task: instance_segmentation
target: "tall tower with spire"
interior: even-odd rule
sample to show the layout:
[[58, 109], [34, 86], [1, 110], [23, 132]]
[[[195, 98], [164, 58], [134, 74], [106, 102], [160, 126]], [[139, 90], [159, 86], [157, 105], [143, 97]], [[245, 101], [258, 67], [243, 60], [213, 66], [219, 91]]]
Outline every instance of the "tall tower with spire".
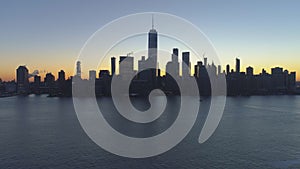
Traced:
[[81, 63], [82, 62], [78, 61], [76, 63], [76, 76], [79, 78], [81, 78]]
[[152, 29], [149, 31], [148, 36], [148, 59], [150, 62], [152, 67], [153, 67], [157, 68], [157, 45], [158, 37], [157, 32], [154, 28], [154, 18], [152, 14]]
[[158, 72], [157, 53], [158, 36], [157, 32], [154, 28], [154, 19], [152, 14], [152, 27], [149, 32], [148, 35], [148, 57], [146, 60], [144, 56], [143, 55], [142, 60], [139, 60], [139, 64], [138, 69], [143, 71], [139, 73], [139, 79], [142, 80], [147, 81], [147, 84], [149, 88], [153, 88], [156, 85]]

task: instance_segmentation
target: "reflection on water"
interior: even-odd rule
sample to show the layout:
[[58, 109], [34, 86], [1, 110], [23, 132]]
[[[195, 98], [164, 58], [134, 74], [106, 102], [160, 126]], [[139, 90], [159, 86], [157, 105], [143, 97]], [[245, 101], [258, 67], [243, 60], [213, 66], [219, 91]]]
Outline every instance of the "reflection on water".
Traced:
[[[152, 136], [157, 135], [163, 132], [171, 126], [175, 120], [178, 114], [180, 106], [180, 97], [169, 97], [166, 108], [162, 115], [157, 119], [152, 122], [143, 124], [141, 123], [135, 123], [127, 119], [120, 115], [114, 106], [113, 102], [111, 98], [104, 97], [97, 100], [100, 109], [106, 119], [113, 128], [118, 131], [128, 136], [135, 137], [143, 138]], [[141, 98], [131, 98], [132, 103], [137, 109], [141, 110], [145, 110], [149, 108], [149, 102], [147, 98], [139, 97]], [[159, 99], [161, 98], [156, 98]]]
[[[178, 145], [173, 149], [159, 156], [145, 159], [130, 159], [116, 156], [103, 150], [91, 141], [82, 129], [76, 117], [71, 98], [50, 98], [43, 96], [33, 96], [27, 97], [0, 98], [0, 168], [118, 168], [231, 168], [299, 168], [300, 150], [300, 96], [265, 96], [243, 97], [229, 97], [226, 104], [225, 111], [219, 126], [211, 138], [203, 144], [199, 144], [197, 140], [209, 107], [209, 99], [204, 99], [201, 103], [201, 110], [196, 123], [189, 135]], [[152, 123], [144, 126], [131, 123], [122, 117], [110, 106], [113, 102], [108, 98], [102, 98], [98, 100], [100, 108], [104, 111], [105, 118], [119, 131], [136, 137], [148, 137], [162, 132], [169, 127], [176, 118], [179, 102], [178, 98], [169, 98], [169, 104], [165, 113], [158, 119]], [[141, 109], [147, 108], [147, 103], [143, 100], [135, 99], [133, 104]]]

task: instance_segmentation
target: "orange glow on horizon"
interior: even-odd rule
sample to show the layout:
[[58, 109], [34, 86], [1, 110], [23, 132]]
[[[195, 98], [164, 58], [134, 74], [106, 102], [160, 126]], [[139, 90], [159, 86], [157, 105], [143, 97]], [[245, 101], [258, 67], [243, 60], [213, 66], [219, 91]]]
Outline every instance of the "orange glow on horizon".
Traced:
[[[42, 82], [46, 74], [47, 73], [52, 73], [55, 77], [56, 80], [58, 77], [58, 73], [60, 70], [64, 70], [66, 74], [66, 78], [67, 80], [70, 76], [74, 76], [74, 71], [75, 67], [71, 67], [65, 68], [56, 66], [52, 66], [52, 69], [47, 69], [47, 71], [43, 72], [42, 72], [38, 75], [41, 76]], [[1, 71], [0, 73], [0, 77], [2, 80], [3, 81], [11, 81], [16, 79], [16, 69], [12, 70], [8, 71]], [[267, 67], [259, 66], [255, 66], [251, 65], [254, 69], [254, 74], [259, 74], [261, 73], [263, 68], [268, 72], [266, 73], [271, 73], [271, 68], [276, 67], [277, 66]], [[300, 69], [296, 69], [295, 67], [290, 67], [280, 66], [278, 67], [283, 67], [284, 70], [288, 70], [290, 72], [296, 72], [296, 81], [300, 81], [300, 73]], [[86, 79], [88, 79], [88, 72], [83, 71], [82, 73], [82, 77]], [[104, 65], [101, 69], [102, 70], [110, 70], [110, 65], [106, 65], [104, 68]], [[241, 72], [245, 72], [247, 66], [241, 66]], [[33, 72], [36, 69], [31, 69], [30, 66], [27, 66], [28, 70], [29, 68], [29, 73]], [[193, 69], [193, 65], [195, 64], [192, 64], [191, 70], [191, 74], [192, 76], [194, 71]], [[232, 69], [236, 69], [234, 65], [230, 65], [231, 70]], [[225, 65], [222, 65], [222, 70], [225, 70]], [[100, 70], [100, 69], [99, 70], [95, 70], [97, 71], [97, 77]], [[30, 78], [30, 81], [33, 81], [33, 78]], [[137, 68], [135, 67], [134, 69], [136, 70]]]

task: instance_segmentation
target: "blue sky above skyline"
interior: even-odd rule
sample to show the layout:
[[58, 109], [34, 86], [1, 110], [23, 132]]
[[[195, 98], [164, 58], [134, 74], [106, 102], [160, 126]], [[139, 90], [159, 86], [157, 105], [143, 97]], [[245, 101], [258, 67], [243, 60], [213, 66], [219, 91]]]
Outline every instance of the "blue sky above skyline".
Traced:
[[141, 12], [161, 12], [173, 14], [186, 19], [194, 24], [202, 30], [212, 42], [216, 48], [223, 65], [229, 63], [233, 66], [235, 57], [239, 57], [242, 62], [243, 68], [249, 65], [253, 66], [256, 72], [260, 72], [260, 68], [264, 67], [269, 71], [269, 67], [281, 66], [290, 70], [300, 72], [300, 65], [297, 60], [299, 55], [300, 33], [299, 10], [300, 2], [296, 0], [240, 1], [223, 1], [219, 0], [203, 1], [180, 1], [176, 0], [170, 1], [161, 1], [157, 0], [147, 1], [140, 1], [136, 0], [128, 1], [117, 0], [105, 1], [5, 1], [1, 2], [0, 11], [0, 18], [1, 22], [0, 33], [0, 78], [6, 79], [14, 77], [15, 70], [19, 64], [26, 64], [32, 72], [34, 69], [50, 71], [56, 74], [61, 69], [65, 69], [69, 74], [72, 73], [73, 67], [79, 51], [87, 39], [97, 30], [111, 21], [125, 15]]

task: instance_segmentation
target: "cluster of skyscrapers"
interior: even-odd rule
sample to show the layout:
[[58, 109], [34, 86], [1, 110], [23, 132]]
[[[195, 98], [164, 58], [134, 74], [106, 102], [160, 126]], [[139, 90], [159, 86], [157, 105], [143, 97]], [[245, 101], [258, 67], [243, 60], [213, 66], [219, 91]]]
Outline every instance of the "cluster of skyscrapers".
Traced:
[[[148, 57], [142, 56], [138, 63], [138, 71], [134, 70], [134, 58], [129, 55], [119, 57], [118, 67], [119, 73], [116, 72], [117, 60], [114, 56], [111, 59], [111, 70], [100, 70], [98, 77], [95, 70], [89, 70], [89, 79], [85, 80], [81, 78], [81, 64], [79, 60], [76, 65], [76, 76], [66, 79], [64, 70], [59, 71], [57, 80], [52, 73], [47, 73], [42, 83], [41, 76], [29, 74], [28, 69], [24, 66], [19, 66], [16, 72], [16, 82], [8, 82], [4, 83], [0, 81], [0, 94], [7, 93], [28, 94], [32, 93], [37, 94], [41, 94], [46, 93], [52, 96], [72, 96], [72, 79], [75, 78], [86, 82], [86, 84], [95, 83], [95, 92], [97, 96], [107, 96], [111, 94], [111, 83], [113, 77], [123, 80], [127, 80], [132, 76], [129, 94], [136, 95], [148, 95], [151, 90], [158, 88], [162, 90], [167, 94], [174, 95], [181, 94], [177, 82], [181, 80], [192, 80], [193, 77], [198, 84], [200, 95], [211, 95], [211, 82], [218, 84], [218, 80], [226, 79], [227, 85], [227, 95], [247, 95], [286, 94], [296, 94], [296, 72], [289, 72], [279, 67], [271, 68], [271, 74], [269, 74], [263, 69], [260, 74], [255, 75], [252, 67], [247, 67], [246, 72], [241, 72], [240, 67], [240, 61], [237, 57], [235, 69], [230, 69], [229, 65], [226, 66], [226, 70], [222, 71], [221, 66], [217, 66], [213, 63], [209, 64], [206, 57], [203, 61], [198, 61], [194, 66], [194, 71], [192, 75], [191, 69], [190, 52], [181, 52], [182, 62], [178, 62], [179, 53], [179, 49], [174, 48], [171, 55], [171, 60], [166, 65], [166, 74], [162, 75], [157, 62], [158, 50], [158, 36], [157, 31], [152, 27], [148, 34]], [[34, 78], [33, 82], [29, 82], [30, 77]]]
[[296, 72], [289, 72], [288, 70], [284, 70], [280, 67], [271, 68], [271, 74], [267, 73], [266, 70], [262, 69], [261, 73], [254, 75], [254, 68], [250, 66], [246, 67], [246, 72], [240, 72], [240, 61], [237, 57], [236, 62], [236, 66], [235, 70], [230, 70], [230, 66], [228, 64], [226, 67], [227, 94], [231, 95], [258, 95], [281, 94], [297, 94], [296, 85]]
[[[31, 93], [36, 94], [49, 94], [54, 95], [61, 96], [65, 95], [66, 92], [70, 93], [71, 92], [71, 88], [70, 86], [68, 91], [66, 87], [71, 85], [71, 79], [66, 79], [65, 71], [61, 70], [58, 74], [58, 78], [56, 79], [54, 75], [51, 73], [46, 73], [46, 74], [43, 81], [41, 80], [41, 76], [37, 75], [32, 76], [32, 75], [28, 73], [28, 69], [24, 66], [19, 66], [17, 69], [17, 74], [16, 72], [17, 80], [16, 84], [17, 86], [17, 93], [20, 94], [27, 94]], [[29, 78], [33, 76], [33, 82], [29, 83]]]

